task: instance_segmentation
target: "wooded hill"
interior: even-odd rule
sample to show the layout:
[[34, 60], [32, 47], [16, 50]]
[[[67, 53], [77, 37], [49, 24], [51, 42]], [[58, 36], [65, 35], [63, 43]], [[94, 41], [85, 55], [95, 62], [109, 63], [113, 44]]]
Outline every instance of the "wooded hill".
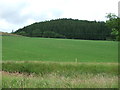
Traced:
[[94, 40], [106, 40], [106, 39], [111, 37], [111, 29], [106, 27], [105, 22], [90, 21], [84, 20], [72, 19], [62, 18], [64, 19], [59, 19], [47, 21], [41, 22], [37, 22], [28, 26], [25, 26], [25, 27], [18, 30], [14, 32], [14, 33], [25, 36], [34, 37], [38, 37], [55, 38], [60, 38], [77, 39]]

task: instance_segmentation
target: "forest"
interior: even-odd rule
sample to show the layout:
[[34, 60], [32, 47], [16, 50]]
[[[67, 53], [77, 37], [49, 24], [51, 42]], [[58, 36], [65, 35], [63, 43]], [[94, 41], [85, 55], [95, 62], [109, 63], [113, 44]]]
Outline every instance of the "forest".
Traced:
[[37, 37], [54, 38], [60, 38], [75, 39], [92, 40], [111, 40], [113, 38], [111, 34], [112, 29], [108, 27], [107, 26], [105, 22], [101, 21], [92, 21], [82, 20], [67, 18], [61, 18], [63, 19], [58, 19], [46, 21], [38, 22], [32, 24], [19, 29], [16, 31], [12, 33], [14, 33], [20, 35], [31, 37]]

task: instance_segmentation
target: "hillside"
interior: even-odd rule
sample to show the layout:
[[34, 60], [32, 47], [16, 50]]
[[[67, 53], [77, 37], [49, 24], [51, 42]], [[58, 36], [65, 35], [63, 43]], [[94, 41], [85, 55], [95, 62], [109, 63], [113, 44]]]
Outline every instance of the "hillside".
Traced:
[[0, 35], [5, 36], [21, 36], [19, 35], [10, 33], [4, 32], [0, 32]]
[[37, 22], [33, 24], [26, 26], [25, 27], [18, 30], [13, 33], [17, 34], [31, 37], [37, 37], [54, 38], [59, 38], [76, 39], [93, 40], [106, 40], [106, 39], [111, 37], [110, 32], [111, 34], [111, 29], [108, 29], [105, 24], [105, 22], [89, 21], [85, 20], [69, 19], [63, 18], [65, 19], [59, 19], [47, 21], [41, 22]]
[[3, 36], [2, 39], [2, 46], [3, 44], [2, 51], [2, 57], [3, 61], [6, 60], [23, 61], [44, 61], [69, 62], [76, 62], [74, 61], [83, 62], [117, 62], [118, 54], [118, 44], [117, 42], [109, 41], [102, 41], [84, 40], [80, 40], [62, 39], [44, 38], [35, 38], [27, 37], [9, 36]]

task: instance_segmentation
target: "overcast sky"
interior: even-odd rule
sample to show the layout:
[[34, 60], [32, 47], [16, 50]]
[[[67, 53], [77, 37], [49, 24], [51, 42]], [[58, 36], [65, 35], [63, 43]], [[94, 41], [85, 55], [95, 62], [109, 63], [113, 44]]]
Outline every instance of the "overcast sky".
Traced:
[[105, 13], [113, 13], [117, 15], [118, 15], [118, 1], [120, 1], [120, 0], [0, 0], [0, 31], [9, 32], [11, 32], [13, 29], [14, 31], [27, 25], [29, 25], [35, 22], [37, 22], [54, 19], [63, 18], [70, 18], [82, 20], [86, 20], [95, 21], [93, 20], [100, 21], [104, 21], [106, 20], [105, 16], [108, 15]]

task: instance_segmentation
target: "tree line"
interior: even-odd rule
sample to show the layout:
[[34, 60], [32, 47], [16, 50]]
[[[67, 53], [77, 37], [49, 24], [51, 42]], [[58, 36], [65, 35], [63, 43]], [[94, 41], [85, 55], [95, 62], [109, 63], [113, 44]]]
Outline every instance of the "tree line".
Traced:
[[41, 22], [37, 22], [25, 27], [17, 30], [18, 31], [13, 32], [13, 33], [25, 36], [32, 37], [37, 37], [54, 38], [59, 38], [76, 39], [93, 40], [106, 40], [111, 39], [113, 38], [111, 34], [112, 29], [109, 27], [107, 27], [106, 23], [102, 21], [90, 21], [84, 20], [72, 19], [64, 18], [62, 19], [58, 19], [46, 21]]

